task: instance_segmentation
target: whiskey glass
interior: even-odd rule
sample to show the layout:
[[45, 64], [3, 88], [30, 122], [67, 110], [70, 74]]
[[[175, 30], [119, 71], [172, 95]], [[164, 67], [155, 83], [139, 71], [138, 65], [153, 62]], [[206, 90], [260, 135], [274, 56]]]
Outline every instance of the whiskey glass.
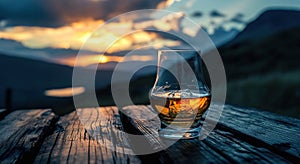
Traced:
[[170, 139], [191, 139], [200, 136], [201, 122], [201, 118], [210, 105], [211, 97], [210, 91], [204, 79], [203, 67], [204, 65], [199, 51], [193, 50], [160, 50], [158, 54], [158, 62], [156, 80], [154, 85], [150, 93], [150, 102], [152, 107], [157, 113], [161, 122], [161, 127], [158, 134], [162, 137]]

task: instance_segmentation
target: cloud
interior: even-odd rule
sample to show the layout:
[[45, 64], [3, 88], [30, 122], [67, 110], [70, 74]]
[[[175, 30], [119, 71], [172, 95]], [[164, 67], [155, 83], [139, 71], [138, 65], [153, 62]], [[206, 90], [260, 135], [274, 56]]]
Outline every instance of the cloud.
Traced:
[[43, 1], [25, 0], [21, 1], [17, 3], [9, 0], [4, 0], [0, 1], [0, 19], [6, 22], [6, 25], [37, 25], [37, 26], [41, 25], [56, 26], [61, 23], [59, 20], [59, 16], [50, 10], [51, 6], [48, 6], [48, 10], [46, 3], [44, 4], [40, 3]]
[[203, 13], [199, 11], [197, 11], [191, 14], [193, 15], [190, 16], [195, 17], [202, 17]]
[[0, 21], [5, 20], [8, 26], [14, 26], [18, 25], [27, 26], [34, 26], [55, 27], [62, 26], [76, 21], [80, 21], [86, 19], [99, 19], [106, 20], [120, 14], [134, 10], [155, 8], [158, 6], [162, 7], [166, 4], [170, 4], [170, 1], [167, 2], [163, 0], [96, 0], [45, 0], [41, 1], [33, 0], [23, 0], [19, 2], [8, 0], [0, 0]]
[[210, 16], [213, 17], [225, 17], [226, 15], [216, 10], [214, 10], [210, 12]]
[[[0, 38], [15, 40], [21, 42], [24, 46], [36, 49], [50, 47], [54, 48], [75, 49], [82, 49], [97, 52], [102, 52], [106, 51], [109, 53], [137, 48], [141, 46], [152, 45], [152, 44], [159, 48], [165, 46], [174, 46], [178, 45], [177, 40], [173, 41], [168, 38], [164, 38], [154, 33], [139, 31], [130, 34], [130, 35], [120, 38], [122, 33], [128, 33], [132, 31], [149, 27], [153, 27], [155, 29], [163, 31], [168, 31], [172, 30], [177, 32], [181, 31], [180, 23], [184, 15], [183, 13], [173, 13], [156, 20], [151, 20], [135, 23], [130, 18], [117, 22], [111, 22], [97, 29], [98, 26], [104, 23], [101, 19], [97, 21], [93, 20], [87, 20], [78, 22], [74, 22], [68, 25], [55, 28], [43, 27], [22, 26], [8, 27], [0, 31]], [[119, 40], [112, 45], [111, 45], [115, 40]], [[85, 47], [82, 47], [83, 43]]]
[[242, 13], [238, 13], [234, 16], [238, 18], [243, 18], [244, 16], [244, 14]]
[[244, 24], [246, 22], [241, 19], [236, 17], [235, 17], [231, 19], [230, 18], [230, 22], [239, 23], [240, 24]]
[[246, 23], [245, 22], [243, 19], [244, 15], [241, 13], [237, 13], [234, 17], [229, 20], [231, 22], [242, 24]]

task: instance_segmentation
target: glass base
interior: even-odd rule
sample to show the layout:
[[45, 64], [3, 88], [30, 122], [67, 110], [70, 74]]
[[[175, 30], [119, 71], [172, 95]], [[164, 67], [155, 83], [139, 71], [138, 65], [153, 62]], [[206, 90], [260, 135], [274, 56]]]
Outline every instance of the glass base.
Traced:
[[169, 139], [192, 139], [196, 138], [200, 136], [200, 128], [188, 129], [175, 129], [167, 128], [163, 128], [159, 130], [159, 133], [160, 137], [166, 138]]

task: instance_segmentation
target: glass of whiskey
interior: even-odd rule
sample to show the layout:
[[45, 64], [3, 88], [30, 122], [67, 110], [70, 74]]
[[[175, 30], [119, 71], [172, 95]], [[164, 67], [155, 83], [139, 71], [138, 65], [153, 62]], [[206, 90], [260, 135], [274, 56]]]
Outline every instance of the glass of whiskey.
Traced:
[[161, 122], [161, 127], [158, 134], [162, 137], [172, 139], [190, 139], [199, 137], [201, 126], [201, 118], [210, 105], [211, 98], [210, 91], [204, 79], [203, 70], [203, 62], [199, 51], [191, 50], [160, 50], [158, 54], [158, 66], [155, 84], [154, 85], [150, 93], [150, 102], [153, 109], [157, 112]]

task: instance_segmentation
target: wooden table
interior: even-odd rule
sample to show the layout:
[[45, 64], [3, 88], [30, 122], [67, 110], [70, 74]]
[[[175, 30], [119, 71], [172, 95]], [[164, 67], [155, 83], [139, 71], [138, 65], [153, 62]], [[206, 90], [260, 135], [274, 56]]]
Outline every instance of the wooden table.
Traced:
[[[142, 141], [135, 141], [128, 135], [124, 131], [134, 134], [147, 134], [156, 133], [157, 121], [156, 119], [147, 120], [147, 116], [142, 113], [149, 110], [150, 106], [133, 106], [122, 109], [123, 113], [134, 113], [140, 116], [140, 119], [130, 118], [123, 114], [115, 107], [92, 108], [80, 110], [80, 114], [87, 116], [88, 119], [79, 120], [76, 112], [60, 117], [52, 113], [51, 110], [20, 110], [9, 113], [0, 121], [0, 159], [1, 163], [29, 162], [34, 163], [142, 163], [158, 162], [163, 163], [184, 163], [188, 162], [195, 163], [237, 163], [244, 162], [267, 163], [300, 163], [300, 120], [298, 119], [281, 116], [253, 109], [248, 109], [226, 105], [221, 117], [216, 127], [205, 140], [180, 140], [163, 151], [159, 149], [161, 145], [166, 144], [167, 141], [161, 139], [150, 135], [146, 137]], [[138, 145], [143, 143], [145, 150], [159, 150], [158, 152], [145, 155], [134, 155], [134, 153], [140, 151]], [[88, 132], [92, 133], [96, 138], [91, 137]], [[112, 144], [117, 151], [111, 149]], [[85, 129], [83, 125], [90, 124]]]

